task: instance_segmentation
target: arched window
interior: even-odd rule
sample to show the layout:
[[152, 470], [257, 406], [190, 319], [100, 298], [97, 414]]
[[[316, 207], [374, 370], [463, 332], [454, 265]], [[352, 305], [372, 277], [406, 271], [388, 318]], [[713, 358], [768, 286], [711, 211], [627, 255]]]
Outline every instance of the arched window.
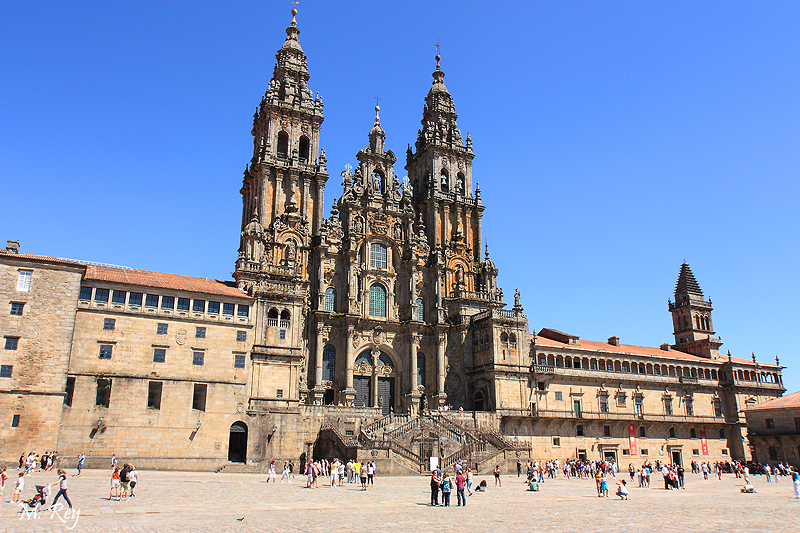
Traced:
[[369, 314], [370, 316], [386, 318], [387, 314], [386, 305], [386, 291], [384, 287], [377, 282], [370, 287], [369, 294]]
[[283, 131], [278, 133], [277, 152], [278, 157], [284, 159], [288, 158], [288, 142], [289, 138], [287, 133]]
[[268, 318], [277, 319], [279, 318], [278, 310], [274, 308], [273, 308], [269, 310], [268, 314]]
[[415, 303], [416, 311], [416, 319], [419, 321], [424, 321], [425, 319], [424, 314], [425, 310], [424, 301], [422, 298], [418, 298]]
[[456, 192], [460, 194], [464, 194], [465, 190], [464, 188], [465, 184], [465, 181], [464, 174], [460, 172], [457, 175]]
[[377, 362], [378, 367], [387, 366], [393, 368], [395, 368], [391, 359], [388, 355], [381, 351]]
[[336, 291], [334, 287], [330, 287], [326, 289], [325, 296], [325, 311], [335, 312], [336, 308]]
[[369, 349], [360, 353], [356, 359], [355, 364], [357, 365], [363, 363], [369, 366], [372, 366], [371, 352]]
[[440, 177], [441, 183], [441, 190], [444, 192], [449, 192], [449, 188], [448, 175], [446, 170], [442, 168]]
[[371, 243], [370, 248], [370, 267], [373, 268], [387, 270], [387, 247], [380, 243]]
[[281, 313], [280, 316], [281, 320], [289, 321], [290, 319], [290, 313], [288, 310], [284, 309]]
[[333, 381], [335, 373], [335, 347], [329, 344], [325, 345], [323, 350], [322, 373], [322, 381]]
[[301, 162], [307, 162], [309, 158], [309, 139], [305, 136], [301, 136], [299, 142], [299, 158]]
[[516, 346], [517, 339], [515, 334], [513, 333], [512, 332], [509, 336], [509, 343], [512, 348], [515, 348]]
[[425, 369], [426, 371], [426, 362], [424, 353], [418, 351], [416, 365], [417, 363], [417, 386], [424, 386], [426, 382]]

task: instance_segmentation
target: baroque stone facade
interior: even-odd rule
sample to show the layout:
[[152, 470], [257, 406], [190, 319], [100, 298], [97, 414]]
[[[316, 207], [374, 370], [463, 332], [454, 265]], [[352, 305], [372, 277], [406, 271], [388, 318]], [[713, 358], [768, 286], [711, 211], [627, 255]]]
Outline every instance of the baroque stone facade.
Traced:
[[414, 472], [426, 468], [431, 455], [448, 465], [462, 459], [482, 468], [523, 458], [637, 458], [659, 456], [686, 463], [695, 455], [710, 460], [747, 457], [743, 408], [783, 394], [779, 366], [718, 355], [721, 343], [712, 330], [711, 301], [705, 299], [688, 265], [682, 265], [671, 311], [676, 344], [653, 348], [622, 345], [616, 337], [597, 343], [547, 328], [531, 336], [518, 290], [509, 309], [497, 281], [498, 269], [482, 244], [481, 221], [485, 207], [472, 175], [473, 145], [459, 130], [453, 99], [446, 87], [438, 55], [416, 142], [406, 153], [407, 181], [398, 177], [377, 107], [367, 146], [357, 152], [358, 167], [342, 172], [343, 192], [325, 217], [326, 157], [319, 144], [324, 105], [308, 87], [309, 75], [294, 16], [253, 123], [254, 151], [243, 177], [241, 239], [232, 282], [67, 261], [21, 253], [14, 243], [0, 253], [1, 295], [17, 313], [3, 316], [2, 335], [19, 340], [3, 353], [0, 404], [19, 415], [13, 428], [3, 427], [5, 461], [27, 449], [58, 449], [64, 457], [85, 453], [100, 465], [111, 454], [132, 459], [140, 467], [214, 469], [238, 462], [257, 468], [269, 460], [343, 457], [375, 459], [383, 472]]

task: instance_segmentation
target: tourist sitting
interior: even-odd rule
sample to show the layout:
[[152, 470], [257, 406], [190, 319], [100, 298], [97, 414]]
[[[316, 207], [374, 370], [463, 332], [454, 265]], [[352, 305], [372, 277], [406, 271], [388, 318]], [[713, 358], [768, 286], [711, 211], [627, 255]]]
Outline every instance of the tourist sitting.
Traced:
[[539, 491], [539, 485], [535, 479], [531, 478], [529, 482], [529, 486], [527, 490], [528, 491]]
[[621, 499], [628, 500], [628, 488], [624, 479], [617, 483], [617, 488], [616, 493]]
[[741, 493], [755, 493], [754, 487], [748, 480], [746, 483], [740, 490]]
[[482, 492], [486, 491], [488, 485], [487, 484], [486, 480], [482, 480], [478, 486], [476, 490], [477, 491]]

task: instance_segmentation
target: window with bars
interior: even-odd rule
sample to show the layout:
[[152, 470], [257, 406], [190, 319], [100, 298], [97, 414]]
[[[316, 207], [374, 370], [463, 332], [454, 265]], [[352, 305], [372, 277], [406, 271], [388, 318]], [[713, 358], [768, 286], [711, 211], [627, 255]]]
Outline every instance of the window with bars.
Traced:
[[113, 345], [109, 344], [101, 344], [99, 351], [99, 359], [111, 359], [112, 355]]
[[245, 354], [234, 354], [234, 368], [245, 368], [246, 357]]
[[249, 305], [238, 304], [237, 309], [237, 316], [242, 317], [249, 317]]
[[166, 353], [166, 348], [154, 348], [153, 362], [162, 363], [166, 362], [165, 361]]
[[193, 306], [192, 308], [193, 312], [196, 312], [201, 313], [205, 312], [205, 304], [206, 304], [205, 300], [199, 300], [195, 299], [193, 302]]
[[203, 366], [204, 364], [204, 352], [202, 351], [194, 351], [193, 354], [193, 359], [192, 364], [195, 366]]
[[385, 245], [378, 243], [372, 243], [370, 246], [370, 266], [371, 268], [387, 270], [388, 258], [387, 248]]
[[326, 288], [325, 297], [325, 311], [335, 312], [336, 308], [336, 290], [332, 287]]
[[100, 288], [95, 289], [95, 294], [94, 301], [97, 302], [108, 303], [109, 297], [110, 289]]
[[177, 300], [177, 310], [180, 311], [188, 311], [190, 307], [190, 299], [188, 298], [183, 298], [179, 297]]
[[175, 297], [171, 296], [163, 296], [161, 299], [161, 309], [174, 309], [175, 305]]
[[10, 311], [10, 315], [15, 316], [21, 316], [23, 315], [24, 303], [14, 302], [12, 302], [11, 305]]
[[206, 338], [206, 327], [198, 327], [200, 326], [196, 327], [196, 331], [195, 338], [203, 339]]
[[79, 299], [82, 300], [90, 300], [92, 296], [92, 291], [93, 291], [92, 287], [82, 287], [80, 288]]
[[103, 330], [110, 331], [114, 331], [115, 329], [115, 325], [116, 319], [106, 318], [104, 320]]
[[234, 315], [235, 305], [231, 303], [223, 303], [223, 307], [222, 312], [223, 315], [233, 316]]
[[236, 341], [239, 342], [246, 342], [247, 336], [247, 332], [242, 330], [240, 330], [236, 332]]
[[210, 301], [208, 303], [208, 314], [219, 314], [220, 310], [220, 302]]
[[143, 293], [134, 292], [130, 292], [128, 298], [128, 304], [132, 306], [141, 306], [143, 299]]
[[322, 381], [333, 381], [335, 373], [335, 347], [329, 344], [324, 346], [323, 352], [322, 375]]
[[167, 335], [168, 331], [168, 324], [164, 323], [158, 323], [157, 326], [157, 335]]
[[112, 294], [112, 303], [117, 304], [125, 304], [127, 293], [128, 292], [124, 291], [114, 290]]
[[18, 346], [19, 337], [4, 337], [5, 344], [4, 345], [4, 349], [7, 350], [17, 350]]
[[369, 294], [369, 315], [376, 317], [386, 317], [386, 290], [382, 285], [375, 283], [370, 287]]
[[13, 365], [0, 365], [0, 378], [11, 378], [12, 376], [13, 369]]
[[158, 307], [159, 299], [159, 295], [147, 294], [145, 300], [145, 306], [148, 307]]
[[419, 321], [425, 321], [425, 307], [423, 298], [418, 298], [415, 303], [416, 313], [416, 319]]

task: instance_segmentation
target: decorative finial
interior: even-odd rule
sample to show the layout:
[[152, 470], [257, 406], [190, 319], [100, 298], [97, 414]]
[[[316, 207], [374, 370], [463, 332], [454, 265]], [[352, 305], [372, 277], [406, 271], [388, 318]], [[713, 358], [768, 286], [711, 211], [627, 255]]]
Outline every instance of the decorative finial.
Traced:
[[730, 351], [729, 349], [727, 352], [728, 361], [731, 362], [732, 358]]
[[293, 0], [294, 7], [293, 8], [291, 12], [293, 17], [291, 22], [291, 26], [296, 27], [296, 19], [297, 11], [296, 7], [298, 3], [298, 0]]
[[436, 67], [438, 71], [440, 69], [440, 65], [439, 63], [441, 58], [440, 55], [440, 50], [441, 46], [439, 42], [439, 37], [437, 33], [437, 42], [433, 45], [437, 48], [437, 53], [435, 57], [437, 63]]
[[752, 353], [751, 351], [752, 360], [755, 364], [756, 361], [756, 358], [753, 351]]
[[485, 259], [488, 260], [489, 258], [488, 241], [487, 239], [485, 242]]
[[379, 112], [380, 111], [379, 102], [380, 98], [376, 96], [375, 98], [376, 100], [375, 113], [376, 111], [375, 121], [374, 125], [379, 127], [380, 123]]
[[775, 359], [776, 363], [776, 366], [780, 366], [780, 364], [778, 356], [776, 355]]

